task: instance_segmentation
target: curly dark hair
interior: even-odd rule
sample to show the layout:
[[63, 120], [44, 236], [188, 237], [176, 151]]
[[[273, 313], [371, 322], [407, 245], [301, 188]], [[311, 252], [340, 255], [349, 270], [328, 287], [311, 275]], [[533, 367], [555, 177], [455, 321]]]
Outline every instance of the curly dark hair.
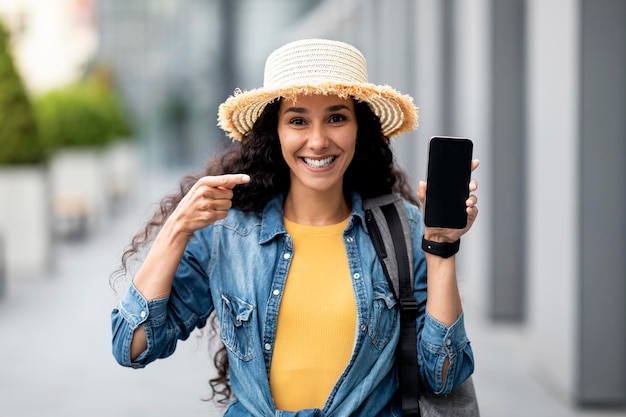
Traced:
[[[204, 176], [237, 173], [250, 174], [251, 182], [233, 188], [233, 208], [245, 211], [260, 211], [270, 199], [277, 195], [288, 191], [290, 183], [289, 169], [282, 155], [277, 129], [280, 99], [267, 105], [249, 133], [240, 142], [232, 143], [216, 157], [208, 161], [203, 171], [195, 175], [188, 175], [181, 180], [178, 192], [163, 198], [158, 208], [142, 231], [136, 234], [123, 254], [120, 267], [111, 276], [111, 285], [115, 283], [116, 277], [125, 276], [129, 271], [129, 262], [148, 246], [180, 201], [197, 181]], [[357, 191], [364, 199], [394, 192], [418, 206], [418, 202], [409, 185], [406, 174], [396, 165], [389, 141], [382, 133], [380, 121], [366, 103], [354, 100], [354, 105], [358, 128], [357, 133], [357, 142], [353, 159], [344, 176], [344, 194]], [[232, 396], [228, 370], [228, 353], [221, 341], [217, 341], [218, 345], [213, 361], [218, 375], [208, 381], [212, 390], [211, 400], [218, 397], [218, 403], [226, 403]], [[210, 319], [213, 336], [220, 331], [214, 313]]]

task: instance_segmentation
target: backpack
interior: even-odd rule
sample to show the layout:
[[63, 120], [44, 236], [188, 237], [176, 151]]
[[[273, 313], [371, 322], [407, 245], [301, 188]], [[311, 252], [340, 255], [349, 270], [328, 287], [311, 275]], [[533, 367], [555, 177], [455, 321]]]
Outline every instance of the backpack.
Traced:
[[364, 200], [363, 204], [368, 230], [390, 288], [394, 294], [400, 309], [400, 335], [396, 355], [398, 366], [402, 413], [403, 417], [437, 417], [441, 416], [478, 417], [479, 411], [473, 382], [471, 377], [449, 394], [445, 395], [437, 395], [427, 390], [420, 389], [416, 344], [417, 339], [415, 322], [419, 306], [413, 295], [412, 240], [409, 232], [408, 219], [402, 198], [394, 193]]

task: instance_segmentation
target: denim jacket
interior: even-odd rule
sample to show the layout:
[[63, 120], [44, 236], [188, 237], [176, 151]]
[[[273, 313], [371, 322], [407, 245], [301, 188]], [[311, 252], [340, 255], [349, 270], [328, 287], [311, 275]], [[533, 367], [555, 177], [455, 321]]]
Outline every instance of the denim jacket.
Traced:
[[[230, 379], [235, 397], [225, 412], [225, 416], [394, 416], [401, 414], [400, 406], [394, 397], [398, 387], [397, 372], [394, 361], [399, 334], [399, 311], [367, 231], [361, 197], [353, 192], [351, 217], [343, 234], [357, 306], [357, 320], [353, 352], [349, 362], [333, 388], [322, 410], [314, 409], [292, 412], [276, 410], [270, 389], [269, 376], [280, 304], [293, 253], [292, 241], [285, 229], [283, 221], [283, 196], [277, 196], [268, 203], [262, 212], [242, 212], [232, 208], [226, 218], [196, 232], [188, 244], [175, 276], [170, 296], [162, 299], [146, 300], [131, 283], [126, 293], [112, 312], [113, 354], [121, 365], [140, 368], [159, 358], [165, 358], [174, 352], [178, 340], [185, 340], [195, 328], [202, 328], [213, 311], [217, 314], [222, 340], [228, 351]], [[426, 388], [436, 393], [447, 393], [464, 381], [474, 371], [473, 354], [464, 327], [463, 314], [449, 327], [437, 322], [425, 311], [426, 291], [426, 261], [420, 244], [423, 231], [421, 215], [418, 207], [405, 203], [413, 240], [414, 294], [419, 303], [417, 356], [420, 364], [421, 380]], [[148, 348], [134, 360], [130, 360], [130, 345], [134, 330], [141, 325], [145, 328]], [[448, 374], [443, 385], [442, 368], [445, 358], [449, 358]]]

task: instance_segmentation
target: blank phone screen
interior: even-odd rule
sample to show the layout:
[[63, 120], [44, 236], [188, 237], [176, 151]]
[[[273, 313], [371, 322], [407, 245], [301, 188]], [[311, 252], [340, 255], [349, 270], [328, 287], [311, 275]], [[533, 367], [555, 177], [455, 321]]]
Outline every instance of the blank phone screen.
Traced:
[[471, 164], [473, 144], [470, 140], [465, 138], [433, 137], [430, 142], [425, 207], [425, 225], [429, 227], [437, 227], [463, 229], [467, 224], [466, 200], [469, 196], [469, 185], [471, 173]]

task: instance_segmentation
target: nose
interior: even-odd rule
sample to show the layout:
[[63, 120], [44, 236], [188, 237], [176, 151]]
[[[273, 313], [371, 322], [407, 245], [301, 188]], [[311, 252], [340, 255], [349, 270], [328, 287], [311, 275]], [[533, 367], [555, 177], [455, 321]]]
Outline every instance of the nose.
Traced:
[[308, 142], [308, 146], [311, 150], [315, 150], [317, 151], [326, 149], [329, 145], [329, 140], [326, 129], [323, 124], [317, 124], [317, 123], [312, 126]]

